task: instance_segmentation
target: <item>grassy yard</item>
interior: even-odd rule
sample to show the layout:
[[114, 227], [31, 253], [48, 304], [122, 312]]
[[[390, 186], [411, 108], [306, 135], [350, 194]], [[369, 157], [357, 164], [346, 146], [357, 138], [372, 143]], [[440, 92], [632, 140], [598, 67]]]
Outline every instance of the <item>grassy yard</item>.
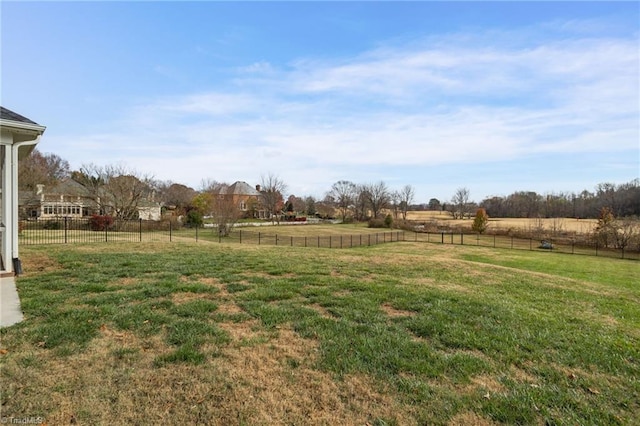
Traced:
[[41, 417], [49, 424], [299, 424], [403, 425], [407, 424], [480, 425], [503, 424], [635, 424], [640, 407], [640, 262], [512, 250], [404, 242], [342, 250], [201, 243], [160, 243], [23, 247], [24, 275], [17, 281], [26, 321], [1, 331], [2, 417]]

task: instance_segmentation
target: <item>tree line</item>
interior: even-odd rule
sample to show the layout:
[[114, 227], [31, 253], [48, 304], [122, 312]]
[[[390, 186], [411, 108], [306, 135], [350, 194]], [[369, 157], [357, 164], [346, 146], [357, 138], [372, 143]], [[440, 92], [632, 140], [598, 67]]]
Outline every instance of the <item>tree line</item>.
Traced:
[[556, 217], [577, 218], [599, 218], [603, 208], [607, 208], [616, 217], [627, 217], [640, 216], [640, 179], [635, 178], [629, 182], [617, 185], [613, 183], [601, 183], [596, 186], [594, 191], [584, 190], [580, 193], [566, 192], [539, 194], [533, 191], [518, 191], [506, 196], [490, 196], [477, 203], [469, 200], [470, 191], [466, 188], [458, 188], [449, 203], [441, 203], [436, 199], [431, 199], [428, 204], [424, 204], [411, 207], [417, 210], [440, 210], [449, 212], [454, 218], [471, 217], [479, 208], [483, 208], [490, 217], [529, 218], [552, 218]]
[[[458, 188], [449, 200], [444, 202], [434, 198], [423, 204], [415, 204], [415, 189], [409, 183], [398, 189], [392, 189], [383, 181], [368, 183], [355, 183], [345, 179], [335, 182], [322, 198], [290, 195], [285, 199], [286, 183], [275, 174], [262, 175], [260, 205], [270, 219], [299, 214], [327, 218], [338, 218], [344, 221], [383, 220], [388, 214], [395, 220], [406, 220], [408, 210], [428, 210], [447, 211], [455, 218], [472, 217], [480, 207], [491, 217], [512, 217], [523, 218], [558, 217], [598, 218], [605, 206], [614, 217], [640, 216], [640, 179], [635, 179], [625, 184], [601, 183], [593, 191], [584, 190], [579, 193], [558, 193], [540, 194], [530, 191], [518, 191], [506, 196], [490, 196], [478, 203], [470, 200], [470, 191], [466, 188]], [[195, 222], [200, 217], [230, 210], [222, 201], [220, 194], [230, 184], [205, 178], [198, 190], [185, 185], [169, 181], [161, 181], [122, 166], [108, 166], [84, 165], [78, 170], [72, 171], [67, 161], [55, 154], [41, 152], [36, 149], [19, 163], [19, 190], [35, 191], [38, 185], [52, 186], [69, 178], [85, 187], [93, 199], [102, 204], [101, 208], [124, 218], [134, 217], [138, 201], [150, 198]], [[249, 205], [248, 211], [258, 207]]]

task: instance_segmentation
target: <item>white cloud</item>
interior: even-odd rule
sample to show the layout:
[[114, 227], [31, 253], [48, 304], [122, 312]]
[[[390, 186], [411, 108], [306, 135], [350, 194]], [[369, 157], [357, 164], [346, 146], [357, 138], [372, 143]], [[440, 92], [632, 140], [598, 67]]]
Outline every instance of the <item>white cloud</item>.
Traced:
[[[334, 61], [306, 59], [292, 62], [289, 70], [279, 69], [267, 62], [256, 62], [238, 70], [237, 77], [217, 90], [158, 99], [130, 109], [110, 135], [82, 135], [74, 142], [106, 162], [125, 158], [192, 184], [207, 176], [220, 180], [256, 179], [267, 170], [290, 175], [296, 182], [292, 192], [315, 185], [331, 186], [332, 179], [368, 176], [367, 168], [510, 161], [541, 153], [568, 153], [637, 150], [639, 133], [638, 37], [572, 37], [536, 41], [493, 31], [480, 34], [457, 34], [426, 39], [407, 45], [391, 45], [354, 57]], [[578, 21], [566, 25], [579, 29]], [[347, 169], [352, 177], [341, 175]], [[112, 149], [104, 153], [105, 143]]]

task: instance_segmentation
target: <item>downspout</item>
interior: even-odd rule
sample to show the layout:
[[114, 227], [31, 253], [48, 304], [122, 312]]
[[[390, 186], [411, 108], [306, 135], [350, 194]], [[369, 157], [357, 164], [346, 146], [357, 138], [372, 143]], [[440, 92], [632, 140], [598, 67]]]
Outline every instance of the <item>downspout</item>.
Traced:
[[39, 143], [41, 137], [39, 134], [34, 140], [17, 142], [12, 145], [11, 154], [11, 185], [12, 189], [11, 212], [11, 217], [12, 223], [16, 225], [11, 227], [12, 229], [11, 241], [13, 268], [15, 275], [20, 275], [22, 272], [22, 268], [18, 250], [18, 205], [19, 201], [18, 180], [18, 170], [19, 166], [18, 153], [19, 148], [23, 146], [35, 145]]

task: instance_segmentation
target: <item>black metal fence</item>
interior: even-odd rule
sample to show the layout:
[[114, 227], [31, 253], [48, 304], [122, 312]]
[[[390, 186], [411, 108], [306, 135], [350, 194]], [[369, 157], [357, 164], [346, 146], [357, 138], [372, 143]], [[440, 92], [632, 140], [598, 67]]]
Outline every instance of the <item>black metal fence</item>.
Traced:
[[234, 228], [228, 236], [222, 236], [215, 227], [183, 227], [167, 221], [163, 222], [136, 220], [132, 221], [116, 220], [110, 223], [96, 223], [86, 219], [61, 218], [55, 219], [19, 222], [19, 244], [24, 245], [89, 243], [128, 242], [196, 241], [227, 242], [242, 244], [329, 248], [348, 248], [374, 245], [392, 242], [407, 241], [440, 244], [475, 246], [610, 257], [636, 260], [640, 260], [640, 250], [618, 249], [608, 248], [589, 243], [553, 239], [542, 241], [531, 238], [520, 238], [509, 236], [469, 234], [446, 232], [435, 233], [431, 232], [391, 231], [336, 235], [313, 236], [287, 235], [286, 227], [277, 227], [277, 231], [271, 226], [267, 231], [242, 228]]
[[[373, 245], [404, 240], [405, 235], [404, 231], [392, 231], [350, 235], [298, 236], [286, 236], [286, 232], [278, 233], [271, 230], [267, 232], [235, 228], [226, 236], [222, 236], [215, 227], [184, 227], [168, 221], [164, 222], [136, 220], [130, 221], [118, 220], [108, 223], [94, 223], [90, 219], [61, 218], [57, 219], [19, 221], [19, 244], [25, 245], [118, 242], [202, 241], [225, 242], [234, 242], [242, 244], [273, 245], [303, 247], [344, 248]], [[282, 230], [284, 226], [277, 229]]]

